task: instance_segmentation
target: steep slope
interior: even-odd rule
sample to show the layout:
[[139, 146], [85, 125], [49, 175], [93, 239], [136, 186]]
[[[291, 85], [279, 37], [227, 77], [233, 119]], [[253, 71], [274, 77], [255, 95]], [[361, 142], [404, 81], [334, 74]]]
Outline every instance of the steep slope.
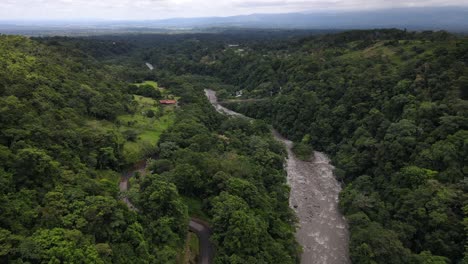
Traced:
[[[104, 122], [112, 124], [120, 114], [129, 113], [134, 103], [132, 96], [126, 93], [126, 84], [116, 77], [101, 64], [81, 50], [61, 48], [57, 42], [47, 45], [26, 38], [13, 36], [0, 36], [0, 263], [30, 262], [35, 263], [57, 262], [120, 263], [152, 262], [169, 263], [176, 258], [178, 248], [182, 245], [186, 230], [187, 214], [185, 204], [166, 211], [164, 217], [174, 219], [169, 223], [161, 223], [158, 229], [147, 224], [159, 218], [148, 215], [138, 216], [119, 201], [117, 183], [120, 171], [125, 162], [123, 155], [123, 147], [126, 140], [120, 131], [114, 126], [105, 127], [101, 126]], [[173, 185], [159, 179], [159, 190], [174, 189]], [[165, 199], [162, 204], [180, 200], [176, 190], [170, 199]], [[166, 228], [163, 237], [159, 228]]]

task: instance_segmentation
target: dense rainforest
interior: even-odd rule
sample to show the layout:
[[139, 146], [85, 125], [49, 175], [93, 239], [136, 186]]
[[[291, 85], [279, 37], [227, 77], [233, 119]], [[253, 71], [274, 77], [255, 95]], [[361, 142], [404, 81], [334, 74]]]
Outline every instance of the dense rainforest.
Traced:
[[[271, 64], [255, 60], [249, 63], [249, 58], [239, 58], [242, 64], [262, 72], [237, 76], [238, 85], [244, 89], [244, 94], [267, 99], [249, 104], [232, 103], [230, 107], [254, 117], [267, 119], [282, 133], [299, 142], [306, 138], [313, 148], [332, 154], [337, 176], [345, 183], [340, 198], [340, 205], [350, 224], [351, 239], [350, 252], [354, 263], [407, 263], [417, 261], [421, 263], [458, 263], [464, 258], [467, 232], [467, 207], [468, 121], [468, 39], [455, 37], [442, 32], [416, 34], [399, 31], [347, 32], [339, 35], [303, 40], [298, 51], [283, 59], [269, 56], [263, 59]], [[264, 78], [256, 79], [263, 74]]]
[[[119, 41], [133, 45], [127, 56], [129, 64], [145, 61], [152, 63], [157, 70], [156, 77], [162, 79], [175, 75], [193, 74], [211, 76], [224, 84], [205, 83], [205, 87], [216, 89], [228, 107], [272, 124], [282, 134], [297, 142], [325, 152], [331, 156], [336, 167], [335, 174], [344, 183], [339, 205], [349, 221], [351, 236], [350, 254], [353, 263], [460, 263], [466, 260], [467, 211], [468, 133], [468, 38], [443, 32], [409, 32], [401, 30], [383, 30], [351, 31], [342, 33], [304, 37], [284, 35], [279, 39], [264, 38], [233, 38], [228, 34], [222, 35], [198, 34], [175, 36], [136, 36], [102, 37], [99, 41]], [[241, 99], [250, 99], [241, 102], [232, 100], [237, 95]], [[138, 39], [144, 39], [143, 44], [138, 45]]]
[[[332, 156], [336, 176], [344, 184], [339, 203], [349, 223], [351, 260], [355, 263], [464, 263], [468, 261], [466, 236], [468, 229], [467, 181], [468, 161], [468, 39], [443, 32], [412, 32], [391, 29], [326, 33], [316, 32], [236, 30], [213, 34], [125, 35], [78, 38], [57, 37], [33, 38], [0, 35], [0, 263], [58, 263], [79, 261], [83, 263], [180, 263], [183, 254], [189, 216], [201, 218], [212, 225], [217, 263], [298, 263], [300, 248], [294, 240], [295, 218], [288, 206], [288, 189], [283, 168], [284, 148], [270, 136], [269, 124], [300, 146], [322, 151]], [[215, 112], [203, 95], [203, 88], [215, 89], [225, 105], [258, 120], [254, 121], [225, 117]], [[147, 157], [148, 170], [131, 178], [129, 193], [120, 193], [118, 187], [120, 174]], [[161, 98], [177, 98], [179, 107], [163, 107], [156, 101]], [[127, 194], [138, 210], [130, 210], [120, 199]], [[156, 69], [151, 72], [144, 63], [150, 62]]]
[[[217, 79], [199, 76], [167, 74], [158, 78], [146, 68], [132, 65], [134, 45], [122, 42], [60, 38], [46, 39], [31, 39], [15, 36], [0, 36], [0, 182], [0, 263], [183, 263], [189, 216], [194, 216], [209, 222], [212, 227], [217, 263], [297, 263], [300, 249], [294, 238], [295, 218], [288, 205], [289, 190], [283, 169], [284, 149], [272, 138], [267, 123], [225, 118], [213, 109], [202, 92], [204, 85], [222, 86]], [[121, 175], [146, 158], [148, 166], [146, 173], [135, 173], [128, 193], [120, 193], [118, 187]], [[179, 102], [178, 107], [158, 105], [157, 98], [176, 98]], [[120, 199], [127, 195], [137, 209], [132, 210]]]
[[[288, 204], [289, 188], [286, 183], [286, 176], [283, 170], [284, 150], [281, 144], [274, 140], [266, 123], [262, 121], [251, 121], [240, 118], [227, 118], [216, 112], [203, 95], [203, 87], [209, 83], [218, 85], [216, 80], [208, 78], [189, 76], [161, 78], [161, 85], [169, 87], [182, 98], [183, 110], [178, 113], [175, 124], [160, 138], [158, 159], [149, 160], [148, 170], [155, 172], [163, 179], [168, 179], [177, 186], [178, 191], [188, 202], [190, 215], [205, 219], [212, 225], [213, 233], [212, 240], [216, 249], [215, 263], [297, 263], [299, 250], [294, 234], [295, 217]], [[144, 208], [148, 200], [142, 195], [146, 192], [147, 178], [133, 178], [130, 197]], [[154, 212], [156, 208], [162, 208], [155, 202], [146, 206], [147, 210]], [[156, 209], [157, 213], [164, 210]]]
[[[185, 205], [171, 206], [182, 198], [177, 193], [160, 201], [162, 205], [170, 206], [163, 216], [172, 218], [172, 222], [162, 221], [160, 216], [132, 212], [120, 201], [118, 188], [119, 172], [127, 163], [124, 154], [125, 135], [115, 126], [107, 127], [96, 124], [117, 122], [117, 116], [135, 111], [133, 96], [127, 92], [127, 85], [87, 54], [77, 49], [63, 49], [42, 44], [24, 37], [0, 36], [0, 128], [0, 262], [5, 263], [165, 263], [174, 259], [186, 233], [187, 209]], [[176, 188], [167, 181], [159, 180], [168, 184], [160, 186], [160, 190], [170, 191]], [[160, 221], [159, 227], [145, 224]], [[170, 240], [166, 239], [168, 234], [173, 234]]]

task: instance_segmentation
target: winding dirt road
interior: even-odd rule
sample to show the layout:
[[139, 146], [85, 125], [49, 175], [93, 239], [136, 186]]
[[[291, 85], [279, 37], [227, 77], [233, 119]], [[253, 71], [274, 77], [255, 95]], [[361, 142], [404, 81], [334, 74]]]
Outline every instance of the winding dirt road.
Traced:
[[[275, 138], [285, 144], [288, 155], [286, 167], [288, 180], [291, 190], [289, 202], [299, 219], [299, 225], [296, 235], [297, 240], [303, 248], [303, 253], [301, 259], [301, 264], [343, 264], [350, 263], [348, 251], [349, 237], [346, 220], [340, 212], [338, 208], [338, 196], [341, 188], [333, 174], [333, 167], [325, 154], [319, 152], [315, 152], [312, 161], [304, 161], [297, 158], [292, 151], [292, 142], [284, 138], [278, 132], [272, 131]], [[233, 116], [244, 116], [220, 105], [217, 100], [215, 91], [205, 89], [205, 93], [210, 102], [218, 112]]]
[[[211, 235], [212, 231], [208, 223], [196, 218], [191, 218], [189, 222], [189, 229], [196, 234], [199, 239], [199, 246], [200, 250], [199, 254], [199, 264], [209, 264], [213, 263], [215, 252], [214, 247], [210, 240]], [[136, 165], [134, 169], [127, 172], [122, 175], [119, 185], [120, 192], [125, 193], [128, 189], [128, 181], [131, 176], [137, 171], [143, 174], [145, 170], [146, 166], [146, 162]], [[139, 211], [131, 202], [128, 197], [124, 195], [121, 200], [133, 211]]]
[[208, 224], [201, 220], [196, 218], [191, 218], [189, 222], [189, 229], [196, 234], [199, 239], [200, 246], [199, 259], [199, 264], [212, 264], [215, 252], [213, 245], [210, 240], [211, 234], [212, 236], [212, 231], [208, 225]]

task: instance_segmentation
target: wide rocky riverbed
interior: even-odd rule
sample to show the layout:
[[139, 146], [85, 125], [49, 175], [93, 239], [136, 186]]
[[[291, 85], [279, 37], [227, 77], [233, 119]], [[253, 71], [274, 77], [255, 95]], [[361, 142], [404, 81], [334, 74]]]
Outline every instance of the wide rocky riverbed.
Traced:
[[[306, 264], [343, 264], [350, 263], [348, 251], [349, 237], [346, 220], [340, 212], [338, 208], [338, 196], [341, 188], [333, 173], [333, 167], [325, 154], [320, 152], [314, 152], [314, 156], [311, 161], [304, 161], [297, 158], [292, 151], [292, 142], [286, 139], [274, 130], [273, 133], [275, 138], [284, 143], [287, 150], [288, 155], [286, 168], [288, 177], [288, 183], [291, 188], [289, 204], [296, 213], [299, 220], [299, 227], [296, 234], [297, 239], [303, 248], [303, 253], [301, 257], [301, 263]], [[215, 91], [206, 89], [205, 93], [208, 99], [218, 112], [228, 115], [235, 116], [243, 116], [218, 104]]]

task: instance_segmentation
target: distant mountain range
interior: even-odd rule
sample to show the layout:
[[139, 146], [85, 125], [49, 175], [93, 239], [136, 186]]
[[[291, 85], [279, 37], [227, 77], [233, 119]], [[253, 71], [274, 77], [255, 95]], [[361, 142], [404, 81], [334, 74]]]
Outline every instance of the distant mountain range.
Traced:
[[418, 30], [423, 29], [434, 29], [461, 30], [468, 31], [468, 7], [441, 7], [435, 8], [404, 8], [388, 9], [368, 11], [315, 13], [317, 12], [299, 13], [275, 14], [258, 14], [224, 17], [188, 18], [179, 18], [154, 21], [149, 21], [152, 26], [168, 28], [219, 27], [267, 28], [289, 28], [312, 29], [354, 29], [385, 28], [392, 27], [414, 29]]
[[0, 21], [0, 33], [31, 32], [35, 30], [50, 31], [76, 30], [101, 32], [102, 31], [142, 31], [152, 29], [188, 30], [212, 28], [259, 28], [282, 29], [359, 29], [382, 28], [406, 28], [412, 30], [446, 30], [460, 32], [468, 32], [468, 7], [432, 7], [428, 8], [400, 8], [365, 11], [341, 12], [315, 12], [272, 14], [256, 14], [225, 17], [179, 18], [156, 20], [126, 21], [28, 21]]

